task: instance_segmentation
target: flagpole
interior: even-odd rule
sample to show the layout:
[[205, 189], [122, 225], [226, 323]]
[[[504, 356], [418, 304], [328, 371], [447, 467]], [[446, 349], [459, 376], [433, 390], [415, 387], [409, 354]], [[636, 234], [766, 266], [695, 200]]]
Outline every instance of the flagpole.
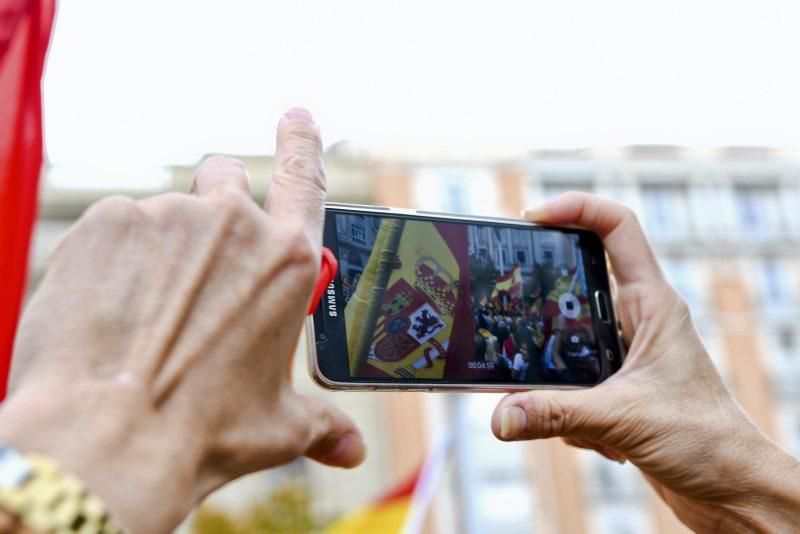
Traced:
[[377, 254], [377, 269], [371, 285], [368, 290], [367, 305], [361, 325], [361, 329], [356, 341], [350, 363], [350, 376], [357, 376], [361, 371], [366, 361], [374, 335], [376, 325], [389, 279], [396, 261], [401, 238], [405, 223], [404, 219], [385, 219], [382, 223], [380, 232], [386, 231], [385, 236], [380, 242], [384, 245], [378, 250], [373, 250], [373, 254]]

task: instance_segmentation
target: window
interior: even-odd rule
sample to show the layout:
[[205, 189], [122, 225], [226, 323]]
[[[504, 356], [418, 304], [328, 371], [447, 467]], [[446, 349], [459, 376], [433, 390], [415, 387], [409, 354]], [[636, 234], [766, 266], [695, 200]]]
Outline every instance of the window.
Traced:
[[352, 266], [360, 268], [363, 270], [363, 266], [364, 264], [362, 260], [361, 255], [357, 250], [351, 250], [348, 256], [348, 260], [351, 265]]
[[575, 191], [592, 192], [593, 188], [590, 182], [579, 181], [581, 182], [560, 182], [548, 183], [544, 185], [544, 194], [545, 200], [549, 200], [558, 196], [563, 193], [570, 191]]
[[377, 217], [375, 217], [371, 219], [371, 225], [373, 230], [377, 232], [380, 228], [381, 223], [381, 219]]
[[792, 187], [786, 187], [781, 191], [780, 196], [783, 206], [783, 212], [788, 230], [797, 238], [800, 238], [800, 212], [797, 208], [800, 204], [800, 185]]
[[586, 455], [587, 483], [586, 491], [589, 498], [596, 503], [603, 505], [612, 502], [628, 502], [638, 500], [643, 494], [643, 483], [634, 467], [627, 465], [620, 465], [594, 455]]
[[691, 212], [693, 228], [701, 239], [710, 241], [722, 236], [729, 237], [731, 228], [730, 219], [732, 212], [732, 201], [728, 195], [729, 191], [712, 184], [695, 184], [688, 190], [688, 200]]
[[471, 534], [490, 532], [531, 532], [531, 525], [534, 525], [534, 506], [537, 488], [532, 485], [528, 467], [526, 449], [522, 443], [502, 443], [493, 438], [491, 434], [484, 431], [486, 422], [490, 417], [497, 399], [475, 394], [448, 398], [451, 424], [455, 425], [453, 458], [455, 462], [451, 464], [459, 483], [462, 531]]
[[365, 228], [357, 224], [351, 224], [350, 231], [351, 238], [356, 242], [364, 244], [366, 241], [366, 235]]
[[792, 397], [800, 394], [800, 389], [796, 386], [800, 380], [800, 336], [792, 318], [780, 324], [776, 324], [767, 335], [768, 343], [768, 354], [770, 358], [769, 362], [771, 367], [770, 371], [774, 379], [775, 393], [779, 396], [785, 396]]
[[795, 456], [800, 455], [800, 411], [794, 406], [795, 402], [789, 401], [778, 408], [778, 421], [781, 428], [781, 443]]
[[738, 225], [741, 231], [752, 236], [768, 237], [780, 230], [780, 215], [778, 195], [775, 187], [756, 185], [740, 185], [735, 188], [736, 209]]
[[692, 311], [694, 312], [702, 305], [701, 294], [698, 281], [697, 274], [687, 260], [683, 258], [668, 258], [662, 260], [661, 263], [668, 280], [678, 291], [684, 298]]
[[643, 209], [646, 228], [655, 239], [673, 239], [685, 237], [690, 227], [690, 215], [688, 207], [686, 187], [682, 185], [665, 184], [657, 185], [644, 185], [642, 191]]
[[418, 209], [463, 214], [469, 213], [474, 214], [496, 215], [500, 206], [494, 169], [489, 166], [463, 166], [423, 165], [414, 170], [414, 198]]
[[778, 331], [778, 342], [779, 346], [786, 356], [792, 357], [796, 356], [795, 353], [797, 349], [797, 340], [795, 332], [790, 327], [786, 326]]
[[505, 267], [509, 265], [509, 254], [507, 250], [503, 248], [499, 249], [499, 264]]
[[527, 264], [527, 260], [526, 251], [522, 250], [517, 250], [516, 253], [516, 259], [518, 263], [522, 265], [526, 265]]
[[759, 288], [757, 297], [763, 309], [769, 312], [778, 312], [785, 311], [787, 307], [791, 306], [792, 300], [792, 290], [790, 278], [787, 276], [782, 264], [778, 260], [772, 259], [766, 259], [759, 265], [758, 276], [758, 284]]
[[444, 211], [452, 213], [465, 214], [470, 212], [468, 193], [468, 185], [463, 180], [449, 176], [446, 180], [446, 195], [443, 201]]

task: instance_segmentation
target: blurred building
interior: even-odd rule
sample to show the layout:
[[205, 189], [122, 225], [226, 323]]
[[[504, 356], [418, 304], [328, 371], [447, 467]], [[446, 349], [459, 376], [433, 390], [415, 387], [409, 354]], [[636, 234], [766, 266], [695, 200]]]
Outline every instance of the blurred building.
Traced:
[[[416, 155], [358, 151], [342, 143], [326, 153], [330, 201], [411, 207], [445, 212], [516, 216], [521, 209], [569, 189], [589, 191], [625, 202], [636, 210], [670, 280], [687, 299], [703, 339], [729, 386], [766, 433], [800, 456], [800, 239], [800, 160], [797, 155], [756, 147], [732, 147], [713, 150], [693, 150], [672, 146], [636, 146], [613, 149], [539, 151], [526, 154], [442, 153]], [[592, 453], [570, 449], [558, 441], [505, 444], [492, 437], [488, 420], [499, 396], [486, 394], [332, 393], [317, 391], [305, 374], [305, 348], [301, 343], [297, 360], [298, 388], [326, 397], [352, 415], [363, 429], [371, 453], [363, 466], [353, 471], [334, 470], [301, 460], [282, 470], [252, 476], [211, 497], [220, 505], [234, 508], [253, 501], [289, 477], [309, 483], [320, 513], [333, 516], [365, 503], [412, 472], [419, 464], [433, 435], [441, 428], [454, 428], [456, 441], [448, 471], [431, 506], [428, 533], [557, 532], [661, 533], [686, 531], [631, 467], [609, 462]], [[45, 184], [34, 246], [31, 286], [39, 282], [54, 243], [86, 207], [109, 191], [56, 189]], [[243, 157], [253, 177], [254, 198], [262, 202], [273, 164], [270, 157]], [[123, 192], [137, 197], [169, 190], [189, 191], [193, 167], [172, 166], [164, 188]], [[514, 250], [489, 247], [485, 247], [496, 263], [528, 260], [547, 251], [534, 251], [522, 241]], [[342, 271], [355, 275], [365, 259], [356, 255], [342, 263]], [[347, 238], [355, 243], [374, 228], [349, 228]]]

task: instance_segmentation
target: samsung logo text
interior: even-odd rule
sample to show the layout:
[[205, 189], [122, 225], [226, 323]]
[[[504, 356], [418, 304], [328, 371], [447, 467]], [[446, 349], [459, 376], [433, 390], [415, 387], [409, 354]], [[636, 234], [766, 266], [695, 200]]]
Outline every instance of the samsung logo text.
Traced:
[[328, 315], [331, 317], [337, 317], [337, 312], [336, 301], [334, 285], [332, 281], [328, 286], [326, 291], [327, 297], [327, 301]]

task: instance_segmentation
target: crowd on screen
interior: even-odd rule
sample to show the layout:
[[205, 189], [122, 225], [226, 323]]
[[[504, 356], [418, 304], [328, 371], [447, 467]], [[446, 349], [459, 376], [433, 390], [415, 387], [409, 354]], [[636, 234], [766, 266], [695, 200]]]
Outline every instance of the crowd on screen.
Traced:
[[473, 309], [475, 361], [490, 363], [498, 375], [498, 380], [534, 383], [595, 383], [600, 373], [600, 362], [591, 323], [571, 321], [560, 315], [555, 305], [545, 305], [549, 302], [557, 302], [562, 286], [555, 284], [545, 297], [539, 286], [534, 286], [534, 294], [516, 300], [501, 296], [476, 302], [473, 295]]

